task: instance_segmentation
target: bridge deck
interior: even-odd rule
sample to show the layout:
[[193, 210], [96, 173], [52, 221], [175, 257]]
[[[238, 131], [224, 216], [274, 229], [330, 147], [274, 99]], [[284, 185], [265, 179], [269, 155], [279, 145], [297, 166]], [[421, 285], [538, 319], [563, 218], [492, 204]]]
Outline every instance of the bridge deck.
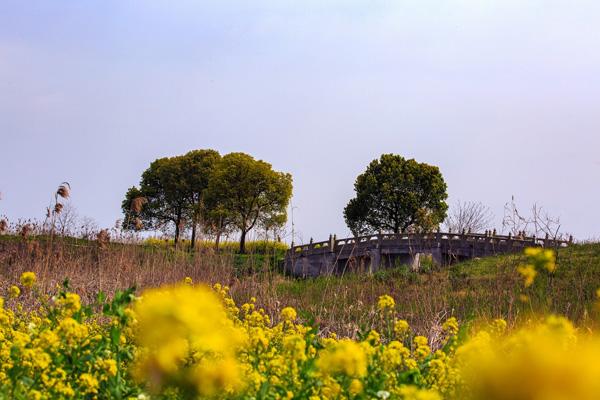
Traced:
[[424, 234], [379, 234], [341, 239], [336, 239], [334, 235], [327, 241], [311, 243], [292, 247], [286, 254], [285, 269], [295, 275], [304, 276], [312, 276], [335, 273], [341, 269], [345, 270], [349, 262], [362, 262], [363, 268], [371, 271], [394, 265], [398, 260], [403, 263], [413, 264], [416, 254], [431, 254], [437, 263], [446, 264], [453, 260], [520, 252], [526, 247], [540, 247], [553, 248], [564, 247], [571, 243], [572, 238], [568, 241], [555, 239], [505, 235], [464, 233], [460, 234], [436, 232]]

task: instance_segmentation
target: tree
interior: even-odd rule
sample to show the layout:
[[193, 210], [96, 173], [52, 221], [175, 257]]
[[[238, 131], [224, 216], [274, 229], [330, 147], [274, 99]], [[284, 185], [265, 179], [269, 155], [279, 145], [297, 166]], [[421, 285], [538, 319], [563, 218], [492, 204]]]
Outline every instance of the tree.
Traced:
[[220, 215], [231, 219], [231, 223], [240, 230], [240, 253], [245, 253], [246, 234], [258, 224], [276, 221], [280, 224], [285, 223], [287, 217], [286, 209], [292, 194], [292, 178], [290, 174], [274, 171], [269, 163], [254, 158], [244, 153], [231, 153], [224, 156], [217, 165], [211, 178], [206, 195], [208, 209], [219, 210]]
[[63, 203], [63, 205], [60, 210], [56, 217], [56, 227], [59, 232], [61, 236], [72, 235], [76, 227], [79, 216], [76, 207], [69, 201]]
[[447, 229], [452, 232], [460, 233], [464, 231], [476, 233], [489, 229], [492, 223], [493, 217], [491, 210], [480, 202], [464, 201], [466, 202], [457, 201], [454, 206], [450, 208], [450, 211], [448, 216], [444, 223]]
[[211, 177], [216, 165], [220, 159], [220, 155], [217, 151], [211, 150], [193, 150], [182, 156], [182, 167], [184, 171], [185, 186], [187, 187], [189, 204], [188, 217], [192, 225], [191, 234], [191, 249], [194, 249], [196, 238], [196, 230], [203, 217], [208, 217], [211, 210], [206, 208], [205, 199], [205, 193]]
[[218, 251], [221, 237], [226, 234], [231, 233], [234, 229], [234, 215], [231, 211], [227, 210], [223, 204], [220, 204], [218, 199], [213, 196], [212, 198], [208, 199], [203, 212], [204, 232], [209, 235], [213, 236], [215, 239], [215, 251]]
[[545, 235], [555, 240], [568, 237], [568, 234], [561, 232], [561, 222], [560, 217], [551, 215], [541, 206], [537, 203], [533, 204], [530, 210], [530, 215], [525, 214], [520, 212], [517, 206], [514, 196], [512, 196], [511, 201], [506, 203], [504, 207], [503, 230], [507, 230], [513, 235], [531, 235], [540, 236]]
[[447, 187], [438, 167], [416, 162], [413, 158], [408, 160], [398, 155], [390, 154], [383, 154], [379, 160], [373, 160], [368, 166], [365, 172], [357, 177], [355, 184], [356, 197], [350, 200], [344, 211], [344, 215], [347, 225], [355, 236], [378, 231], [398, 233], [408, 230], [431, 230], [445, 219], [448, 206], [445, 201], [447, 197], [446, 191]]
[[[186, 167], [186, 159], [182, 156], [161, 158], [151, 163], [150, 167], [143, 172], [139, 188], [133, 187], [129, 189], [122, 204], [122, 209], [125, 215], [123, 223], [124, 229], [139, 229], [141, 224], [146, 229], [163, 229], [167, 224], [174, 223], [174, 240], [176, 245], [185, 224], [185, 218], [190, 216], [190, 206], [189, 171]], [[142, 208], [138, 210], [136, 205], [140, 203], [139, 199], [144, 199]]]

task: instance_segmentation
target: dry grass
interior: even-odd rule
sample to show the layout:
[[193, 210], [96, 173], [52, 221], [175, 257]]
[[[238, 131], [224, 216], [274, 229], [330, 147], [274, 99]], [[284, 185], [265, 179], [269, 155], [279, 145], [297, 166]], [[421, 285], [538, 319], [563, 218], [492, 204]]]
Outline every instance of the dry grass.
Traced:
[[[15, 236], [0, 239], [0, 281], [4, 290], [16, 282], [23, 271], [33, 271], [38, 275], [40, 291], [51, 291], [68, 277], [71, 286], [85, 301], [92, 302], [99, 291], [111, 294], [120, 289], [135, 286], [140, 289], [181, 282], [187, 275], [197, 282], [228, 284], [236, 301], [244, 302], [254, 295], [271, 316], [276, 317], [283, 306], [296, 306], [302, 319], [317, 324], [323, 333], [334, 331], [341, 335], [353, 336], [372, 327], [383, 328], [374, 307], [379, 295], [390, 294], [396, 299], [398, 311], [419, 332], [435, 335], [444, 319], [452, 315], [464, 322], [503, 317], [513, 324], [543, 313], [561, 313], [582, 325], [591, 326], [588, 317], [594, 313], [595, 291], [600, 285], [600, 246], [594, 244], [574, 247], [559, 254], [558, 271], [554, 277], [540, 277], [536, 285], [524, 292], [514, 270], [521, 261], [520, 257], [508, 256], [473, 261], [445, 269], [414, 273], [405, 268], [384, 271], [371, 275], [348, 274], [342, 277], [324, 277], [308, 280], [296, 280], [277, 273], [270, 258], [259, 255], [240, 256], [232, 253], [215, 254], [209, 250], [192, 254], [167, 248], [129, 244], [120, 244], [59, 238], [52, 242], [33, 236]], [[529, 296], [529, 303], [518, 300], [523, 293]]]

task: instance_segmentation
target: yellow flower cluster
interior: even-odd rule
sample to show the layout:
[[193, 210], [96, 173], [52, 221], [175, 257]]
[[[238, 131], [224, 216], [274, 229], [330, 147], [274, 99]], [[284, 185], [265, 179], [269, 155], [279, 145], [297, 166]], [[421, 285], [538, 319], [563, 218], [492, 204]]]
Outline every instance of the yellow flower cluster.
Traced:
[[85, 306], [77, 294], [64, 290], [49, 298], [38, 293], [41, 308], [30, 312], [19, 311], [18, 298], [0, 302], [0, 398], [30, 399], [105, 398], [143, 399], [149, 398], [186, 399], [341, 399], [439, 400], [444, 399], [596, 399], [600, 390], [600, 337], [580, 334], [567, 319], [553, 316], [510, 332], [505, 321], [499, 318], [469, 332], [453, 317], [446, 320], [431, 338], [415, 334], [407, 322], [396, 315], [394, 298], [382, 295], [377, 304], [381, 317], [388, 321], [387, 330], [357, 332], [356, 338], [338, 338], [334, 333], [323, 337], [317, 328], [302, 323], [295, 309], [287, 306], [273, 316], [258, 306], [255, 297], [238, 307], [226, 287], [218, 284], [212, 287], [181, 281], [178, 285], [146, 290], [137, 298], [132, 290], [116, 293], [113, 299]]
[[[23, 311], [24, 307], [16, 302], [21, 290], [16, 286], [10, 286], [9, 295], [14, 300], [6, 304], [0, 297], [0, 398], [29, 399], [109, 398], [120, 389], [126, 389], [128, 385], [124, 382], [125, 374], [117, 380], [118, 371], [127, 360], [126, 354], [133, 354], [133, 348], [122, 348], [111, 341], [111, 332], [119, 332], [112, 323], [103, 325], [99, 323], [100, 314], [87, 318], [82, 311], [80, 297], [76, 294], [62, 291], [51, 298], [37, 293], [40, 308], [29, 312]], [[21, 277], [20, 282], [23, 287], [30, 288], [36, 284], [36, 275], [31, 272], [24, 272]], [[141, 392], [140, 388], [128, 388], [132, 393]], [[110, 315], [104, 315], [105, 320], [111, 319]]]
[[395, 306], [395, 300], [390, 296], [388, 295], [384, 295], [379, 297], [377, 304], [378, 308], [380, 312], [391, 312], [394, 310]]
[[555, 272], [556, 268], [556, 256], [554, 251], [550, 249], [545, 249], [537, 247], [530, 248], [526, 248], [524, 252], [527, 259], [527, 264], [518, 267], [517, 271], [522, 278], [523, 282], [525, 288], [530, 287], [534, 282], [539, 271], [546, 271], [551, 274]]
[[237, 384], [238, 366], [234, 356], [238, 347], [245, 341], [244, 333], [228, 316], [219, 296], [208, 288], [203, 286], [194, 287], [185, 285], [148, 290], [135, 305], [134, 312], [137, 323], [135, 329], [137, 341], [140, 346], [140, 356], [137, 361], [136, 375], [141, 382], [150, 377], [152, 389], [158, 391], [174, 382], [179, 384], [188, 386], [198, 393], [208, 395], [221, 391], [232, 390]]
[[36, 282], [36, 275], [32, 272], [23, 272], [20, 278], [20, 281], [23, 286], [27, 288], [30, 288], [34, 286]]
[[544, 269], [551, 273], [555, 271], [556, 267], [556, 256], [554, 251], [550, 249], [545, 249], [538, 247], [534, 247], [530, 248], [525, 248], [525, 255], [527, 256], [529, 264], [533, 265], [538, 270]]

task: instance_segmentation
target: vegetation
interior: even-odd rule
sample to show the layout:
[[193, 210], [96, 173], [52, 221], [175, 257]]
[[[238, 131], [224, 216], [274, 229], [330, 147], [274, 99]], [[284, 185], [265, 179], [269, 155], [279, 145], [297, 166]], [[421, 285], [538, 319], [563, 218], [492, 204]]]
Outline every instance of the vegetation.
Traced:
[[266, 230], [283, 225], [287, 219], [286, 209], [292, 194], [292, 179], [290, 174], [273, 171], [271, 165], [263, 161], [257, 160], [243, 153], [231, 153], [223, 157], [213, 172], [207, 192], [207, 208], [218, 210], [219, 216], [225, 215], [240, 232], [240, 253], [245, 253], [246, 234], [255, 227], [261, 226]]
[[240, 252], [244, 254], [246, 238], [249, 231], [260, 226], [266, 230], [275, 229], [283, 225], [287, 219], [286, 210], [292, 191], [291, 175], [273, 171], [271, 165], [243, 153], [233, 153], [221, 157], [215, 150], [195, 150], [180, 156], [156, 159], [143, 174], [139, 187], [129, 188], [122, 205], [124, 215], [123, 228], [133, 230], [164, 230], [170, 227], [174, 228], [174, 241], [176, 245], [182, 232], [186, 228], [191, 229], [191, 244], [196, 243], [197, 229], [200, 225], [204, 232], [214, 236], [217, 248], [222, 234], [234, 228], [240, 231]]
[[370, 163], [365, 172], [357, 177], [355, 185], [356, 197], [350, 200], [344, 211], [345, 220], [351, 231], [356, 235], [380, 231], [397, 233], [409, 230], [429, 230], [436, 227], [445, 219], [448, 206], [445, 201], [447, 197], [446, 190], [446, 185], [438, 168], [424, 163], [419, 163], [412, 159], [407, 160], [398, 155], [388, 154], [383, 154], [379, 160], [374, 160]]
[[[270, 255], [275, 254], [282, 260], [285, 252], [289, 247], [286, 243], [274, 241], [260, 240], [252, 240], [245, 243], [247, 253], [251, 254]], [[232, 241], [220, 241], [217, 248], [216, 241], [203, 240], [195, 242], [196, 250], [207, 252], [217, 250], [222, 253], [236, 254], [239, 250], [240, 242]], [[143, 242], [144, 245], [166, 249], [174, 247], [174, 243], [173, 239], [146, 238]], [[185, 240], [180, 241], [186, 246], [190, 245], [191, 241]]]
[[[197, 152], [195, 165], [185, 157], [157, 160], [145, 174], [147, 186], [130, 189], [122, 208], [128, 213], [125, 226], [136, 229], [140, 219], [159, 227], [161, 215], [175, 225], [209, 223], [218, 233], [233, 226], [242, 232], [241, 243], [195, 240], [188, 243], [194, 252], [181, 251], [178, 229], [173, 240], [130, 241], [116, 228], [113, 232], [120, 240], [112, 243], [109, 230], [98, 231], [94, 240], [55, 236], [54, 226], [64, 207], [58, 200], [69, 196], [68, 186], [62, 184], [49, 215], [51, 230], [27, 223], [2, 227], [0, 238], [0, 280], [4, 289], [0, 297], [0, 399], [106, 398], [125, 399], [418, 399], [595, 399], [600, 388], [600, 336], [596, 334], [600, 318], [600, 244], [573, 245], [558, 249], [529, 248], [522, 254], [487, 258], [443, 267], [429, 263], [416, 272], [402, 265], [368, 275], [349, 272], [341, 276], [324, 276], [311, 280], [298, 280], [284, 275], [279, 268], [286, 246], [276, 241], [245, 242], [245, 234], [258, 225], [266, 230], [285, 222], [285, 208], [291, 194], [291, 176], [273, 171], [269, 165], [237, 152], [211, 162], [212, 152]], [[437, 210], [418, 208], [405, 229], [426, 231], [443, 218], [445, 202]], [[364, 196], [381, 204], [395, 196], [385, 190]], [[204, 165], [209, 176], [192, 184], [189, 175]], [[381, 171], [359, 177], [361, 183], [381, 176]], [[371, 223], [366, 219], [356, 224], [364, 227]]]
[[[541, 314], [561, 314], [580, 325], [587, 326], [594, 311], [594, 290], [600, 286], [600, 244], [573, 245], [557, 252], [557, 269], [552, 276], [540, 272], [534, 284], [526, 289], [521, 288], [517, 267], [523, 263], [523, 256], [508, 255], [468, 261], [445, 268], [427, 268], [417, 273], [404, 266], [380, 271], [372, 275], [349, 272], [342, 276], [324, 276], [306, 281], [281, 275], [279, 268], [282, 252], [274, 246], [250, 243], [247, 254], [242, 256], [226, 249], [218, 253], [209, 250], [211, 243], [203, 250], [192, 254], [176, 250], [160, 241], [144, 246], [58, 237], [52, 243], [48, 237], [0, 235], [0, 284], [7, 289], [23, 271], [34, 271], [38, 276], [38, 290], [49, 294], [68, 276], [72, 288], [87, 302], [93, 301], [97, 292], [102, 291], [111, 296], [118, 290], [134, 285], [139, 288], [155, 287], [183, 280], [187, 275], [198, 282], [213, 284], [219, 282], [229, 285], [234, 299], [242, 303], [254, 296], [271, 316], [277, 315], [281, 303], [296, 307], [304, 320], [318, 322], [323, 332], [335, 332], [342, 336], [351, 336], [362, 327], [369, 327], [373, 322], [372, 306], [380, 295], [388, 294], [396, 298], [398, 310], [419, 334], [426, 334], [436, 327], [445, 316], [456, 316], [460, 321], [505, 318], [511, 327]], [[522, 301], [523, 294], [529, 297], [527, 302]], [[233, 249], [236, 244], [223, 244]]]
[[456, 233], [467, 232], [480, 233], [488, 230], [492, 230], [493, 222], [493, 215], [490, 208], [479, 202], [464, 201], [466, 202], [457, 201], [450, 209], [444, 224], [447, 231]]
[[[301, 310], [278, 304], [272, 311], [260, 306], [261, 300], [251, 297], [242, 303], [236, 303], [228, 286], [194, 284], [192, 277], [185, 277], [178, 283], [144, 290], [139, 298], [133, 289], [117, 291], [109, 301], [103, 293], [95, 293], [87, 303], [65, 282], [57, 292], [46, 293], [42, 279], [33, 272], [26, 271], [7, 285], [6, 299], [0, 303], [0, 333], [3, 339], [0, 349], [0, 395], [6, 398], [25, 399], [64, 398], [138, 398], [191, 399], [195, 398], [401, 399], [519, 399], [560, 398], [594, 399], [600, 389], [600, 370], [597, 360], [600, 355], [600, 337], [578, 330], [564, 317], [540, 315], [524, 325], [512, 329], [503, 318], [474, 321], [447, 315], [440, 318], [437, 326], [424, 335], [412, 328], [396, 299], [386, 294], [377, 296], [372, 303], [361, 306], [370, 310], [370, 323], [356, 330], [348, 337], [325, 331], [319, 321], [306, 321]], [[528, 284], [528, 273], [515, 273], [516, 290], [523, 296], [534, 295], [559, 274], [563, 265], [551, 250], [529, 249], [519, 262], [520, 270], [534, 270], [537, 278]], [[598, 245], [570, 250], [578, 257], [589, 256], [591, 250], [597, 263]], [[491, 271], [488, 264], [475, 274], [481, 276]], [[588, 305], [597, 302], [592, 291]], [[257, 294], [270, 295], [255, 289]]]

